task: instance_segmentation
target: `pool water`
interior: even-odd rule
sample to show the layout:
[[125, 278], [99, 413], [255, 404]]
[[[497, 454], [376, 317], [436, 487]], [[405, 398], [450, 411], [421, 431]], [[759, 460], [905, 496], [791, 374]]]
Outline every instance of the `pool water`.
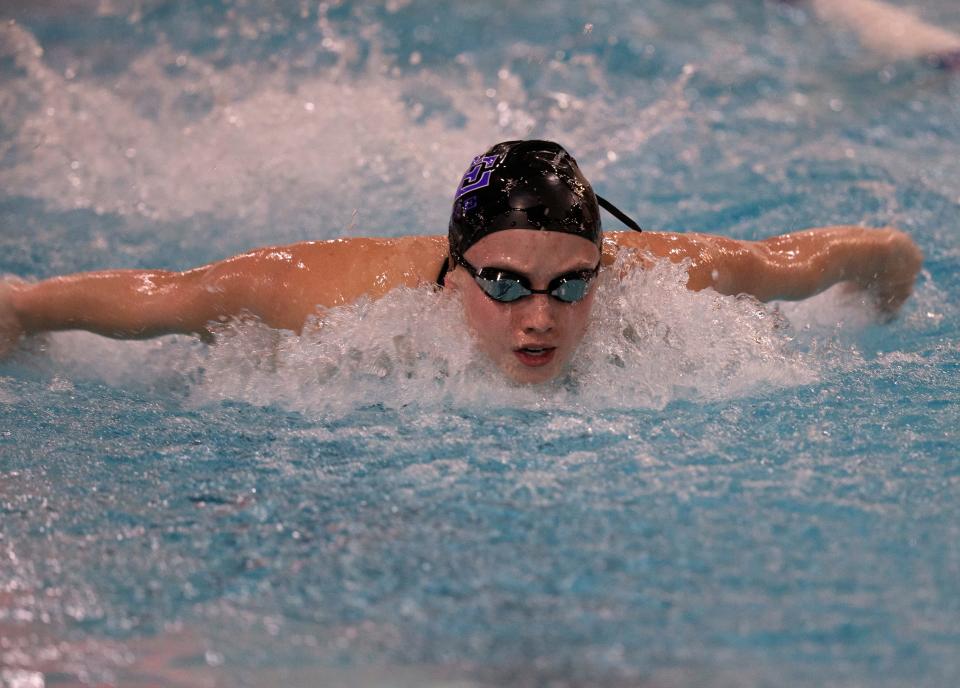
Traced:
[[[388, 2], [143, 2], [5, 3], [1, 14], [0, 71], [0, 271], [33, 279], [108, 266], [184, 269], [262, 245], [345, 236], [444, 233], [453, 182], [478, 149], [510, 137], [554, 137], [570, 148], [598, 190], [650, 229], [716, 232], [746, 240], [826, 224], [898, 225], [914, 237], [926, 256], [915, 294], [892, 323], [882, 324], [861, 299], [834, 289], [805, 302], [769, 304], [685, 289], [682, 268], [662, 264], [620, 282], [602, 277], [596, 317], [568, 376], [543, 388], [506, 385], [472, 347], [454, 301], [423, 288], [338, 310], [300, 337], [247, 322], [223, 325], [214, 348], [183, 336], [122, 343], [75, 331], [31, 339], [0, 365], [0, 686], [792, 686], [948, 686], [960, 683], [960, 238], [960, 77], [919, 62], [889, 61], [798, 7], [753, 1], [472, 3]], [[925, 0], [917, 9], [929, 22], [960, 30], [953, 0]]]

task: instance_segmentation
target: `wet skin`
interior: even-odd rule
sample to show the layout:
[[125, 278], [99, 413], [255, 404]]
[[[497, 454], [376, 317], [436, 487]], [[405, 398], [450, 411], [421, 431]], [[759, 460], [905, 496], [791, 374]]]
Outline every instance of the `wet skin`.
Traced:
[[[576, 303], [564, 303], [545, 294], [535, 294], [510, 303], [500, 303], [487, 296], [463, 268], [458, 267], [447, 275], [447, 289], [460, 295], [467, 323], [481, 351], [487, 355], [508, 378], [519, 383], [540, 383], [553, 379], [563, 371], [573, 355], [586, 330], [594, 299], [595, 283], [591, 285], [586, 297]], [[501, 268], [527, 277], [533, 289], [545, 289], [553, 278], [572, 272], [593, 269], [600, 257], [600, 250], [590, 241], [574, 235], [525, 229], [511, 229], [488, 235], [467, 250], [464, 257], [476, 268]]]
[[[79, 328], [113, 338], [139, 339], [173, 333], [210, 335], [211, 323], [252, 315], [270, 326], [299, 332], [310, 319], [362, 297], [376, 298], [398, 287], [418, 288], [434, 282], [448, 250], [445, 236], [409, 236], [387, 239], [355, 238], [263, 248], [182, 272], [147, 270], [107, 270], [56, 277], [36, 283], [0, 278], [0, 358], [14, 349], [23, 335]], [[881, 312], [891, 318], [910, 295], [923, 258], [911, 237], [894, 228], [871, 229], [853, 226], [836, 226], [801, 231], [752, 242], [705, 234], [662, 232], [605, 233], [602, 262], [607, 269], [624, 250], [628, 250], [619, 270], [639, 269], [661, 258], [686, 265], [691, 290], [711, 288], [722, 294], [749, 294], [762, 301], [807, 298], [840, 282], [865, 293]], [[519, 381], [540, 382], [560, 373], [573, 354], [588, 320], [592, 296], [571, 307], [540, 294], [510, 306], [491, 302], [461, 267], [449, 274], [447, 283], [462, 296], [466, 317], [481, 347], [508, 376]], [[570, 270], [595, 266], [597, 247], [580, 237], [552, 232], [509, 230], [489, 235], [468, 250], [466, 258], [477, 267], [504, 267], [528, 276], [534, 288], [544, 289], [551, 279]]]

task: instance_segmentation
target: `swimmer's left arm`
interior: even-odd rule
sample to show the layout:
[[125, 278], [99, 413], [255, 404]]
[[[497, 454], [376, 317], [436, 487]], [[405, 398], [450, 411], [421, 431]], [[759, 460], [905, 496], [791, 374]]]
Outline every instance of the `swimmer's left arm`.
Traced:
[[853, 226], [836, 226], [802, 231], [752, 242], [713, 237], [700, 240], [688, 286], [693, 289], [711, 287], [725, 294], [747, 293], [763, 301], [778, 299], [797, 300], [812, 296], [838, 283], [845, 282], [869, 293], [880, 310], [889, 314], [895, 313], [910, 295], [922, 262], [921, 251], [907, 234], [894, 228], [870, 229]]

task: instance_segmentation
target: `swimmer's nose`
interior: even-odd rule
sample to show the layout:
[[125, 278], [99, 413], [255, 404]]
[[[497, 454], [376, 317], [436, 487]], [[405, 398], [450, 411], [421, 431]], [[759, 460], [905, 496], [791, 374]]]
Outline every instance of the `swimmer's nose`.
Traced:
[[555, 325], [554, 305], [551, 298], [544, 294], [535, 294], [525, 299], [519, 311], [523, 331], [542, 333], [551, 331]]

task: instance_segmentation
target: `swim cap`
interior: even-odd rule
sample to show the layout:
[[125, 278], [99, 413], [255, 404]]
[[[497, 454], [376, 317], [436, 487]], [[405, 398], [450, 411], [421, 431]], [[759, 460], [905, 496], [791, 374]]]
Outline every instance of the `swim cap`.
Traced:
[[449, 243], [451, 256], [461, 255], [471, 246], [490, 233], [510, 229], [536, 229], [568, 233], [583, 237], [599, 247], [601, 240], [601, 225], [598, 202], [590, 184], [580, 171], [574, 158], [558, 143], [539, 140], [500, 142], [484, 153], [474, 158], [457, 189], [449, 225]]

